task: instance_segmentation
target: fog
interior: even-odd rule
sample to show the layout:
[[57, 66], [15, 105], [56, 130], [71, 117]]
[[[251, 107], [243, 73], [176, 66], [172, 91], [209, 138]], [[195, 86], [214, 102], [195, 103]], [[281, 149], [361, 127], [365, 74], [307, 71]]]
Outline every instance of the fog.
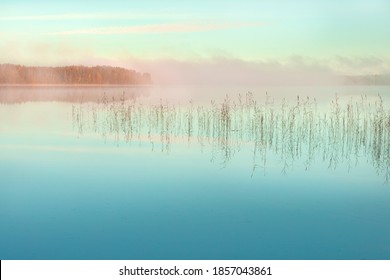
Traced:
[[247, 61], [239, 59], [224, 58], [220, 58], [202, 59], [190, 61], [170, 59], [146, 60], [138, 59], [116, 60], [107, 59], [85, 60], [83, 64], [90, 65], [94, 64], [119, 66], [137, 70], [138, 71], [151, 73], [153, 83], [157, 85], [213, 85], [240, 86], [244, 85], [249, 86], [274, 85], [284, 86], [295, 85], [337, 85], [342, 83], [340, 76], [328, 67], [316, 63], [303, 61], [300, 57], [294, 57], [283, 63], [275, 60], [259, 61]]

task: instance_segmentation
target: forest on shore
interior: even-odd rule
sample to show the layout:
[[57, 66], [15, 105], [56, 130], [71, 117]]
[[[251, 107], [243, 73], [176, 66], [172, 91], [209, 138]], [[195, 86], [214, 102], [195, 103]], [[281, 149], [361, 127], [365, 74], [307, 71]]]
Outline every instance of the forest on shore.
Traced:
[[148, 73], [141, 73], [136, 71], [118, 67], [104, 66], [96, 66], [92, 67], [82, 66], [46, 67], [32, 67], [20, 65], [8, 64], [0, 64], [0, 84], [116, 84], [120, 85], [127, 84], [127, 85], [132, 84], [139, 85], [152, 83], [151, 75]]

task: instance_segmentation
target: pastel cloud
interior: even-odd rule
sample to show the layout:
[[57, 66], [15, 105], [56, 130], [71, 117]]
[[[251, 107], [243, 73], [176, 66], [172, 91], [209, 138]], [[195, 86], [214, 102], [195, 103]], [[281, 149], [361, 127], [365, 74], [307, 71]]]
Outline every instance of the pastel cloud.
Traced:
[[101, 35], [120, 34], [129, 34], [136, 33], [140, 34], [155, 33], [176, 33], [199, 32], [222, 30], [233, 29], [248, 27], [256, 27], [262, 25], [261, 23], [240, 22], [238, 23], [182, 23], [152, 24], [140, 25], [126, 26], [108, 27], [88, 29], [75, 30], [51, 33], [51, 34], [56, 35], [66, 35], [89, 34]]
[[169, 19], [182, 18], [186, 16], [182, 14], [154, 13], [98, 13], [94, 14], [90, 13], [69, 13], [65, 14], [28, 15], [6, 16], [0, 16], [0, 21], [49, 21], [84, 20], [122, 20], [153, 19]]

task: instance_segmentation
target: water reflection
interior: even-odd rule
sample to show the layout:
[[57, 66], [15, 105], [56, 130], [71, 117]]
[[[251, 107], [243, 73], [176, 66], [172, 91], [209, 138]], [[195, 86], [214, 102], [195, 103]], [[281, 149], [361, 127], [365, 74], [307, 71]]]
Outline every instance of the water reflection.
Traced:
[[173, 105], [162, 101], [158, 104], [143, 104], [134, 99], [127, 98], [124, 94], [119, 98], [104, 96], [98, 103], [72, 104], [73, 126], [81, 136], [87, 133], [96, 133], [106, 139], [114, 139], [116, 143], [124, 142], [147, 141], [153, 150], [159, 147], [161, 151], [170, 152], [173, 142], [195, 142], [201, 146], [211, 148], [211, 161], [219, 161], [224, 167], [243, 146], [252, 145], [253, 163], [252, 176], [258, 170], [267, 170], [267, 156], [271, 154], [279, 157], [281, 173], [286, 173], [297, 162], [304, 162], [305, 169], [309, 170], [313, 162], [319, 159], [327, 163], [329, 169], [335, 169], [342, 164], [351, 168], [358, 165], [360, 161], [367, 161], [375, 168], [378, 175], [383, 176], [385, 182], [389, 184], [390, 174], [390, 112], [379, 95], [375, 101], [362, 96], [341, 102], [337, 97], [331, 102], [331, 110], [322, 110], [314, 99], [308, 97], [303, 99], [298, 96], [294, 103], [284, 101], [277, 103], [267, 95], [265, 102], [260, 104], [250, 92], [233, 100], [228, 96], [221, 102], [211, 101], [209, 105], [197, 105], [191, 101], [184, 106]]
[[125, 100], [148, 96], [150, 95], [150, 87], [146, 86], [131, 86], [127, 87], [121, 86], [104, 86], [100, 85], [94, 86], [89, 85], [87, 86], [68, 86], [70, 85], [60, 86], [45, 85], [37, 86], [26, 86], [22, 85], [18, 86], [10, 86], [0, 85], [0, 103], [9, 104], [13, 104], [31, 102], [60, 102], [73, 103], [100, 102], [102, 99], [102, 92], [104, 92], [104, 96], [109, 100], [117, 100], [123, 97]]

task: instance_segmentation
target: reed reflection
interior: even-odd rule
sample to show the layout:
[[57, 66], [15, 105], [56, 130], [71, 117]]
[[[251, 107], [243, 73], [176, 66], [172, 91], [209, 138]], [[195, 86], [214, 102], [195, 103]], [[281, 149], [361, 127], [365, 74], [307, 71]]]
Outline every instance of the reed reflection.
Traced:
[[248, 93], [233, 100], [228, 96], [221, 102], [212, 101], [207, 105], [197, 105], [191, 101], [184, 106], [173, 105], [162, 101], [158, 104], [143, 104], [134, 99], [103, 97], [99, 103], [72, 104], [72, 113], [73, 125], [80, 135], [93, 132], [107, 139], [114, 139], [116, 143], [149, 142], [153, 151], [157, 147], [164, 152], [169, 152], [176, 142], [198, 143], [202, 148], [210, 148], [212, 161], [219, 162], [223, 167], [245, 146], [249, 145], [253, 146], [253, 165], [252, 176], [258, 170], [265, 172], [267, 165], [267, 156], [270, 154], [279, 156], [281, 172], [286, 173], [297, 161], [304, 162], [304, 168], [308, 171], [314, 161], [319, 159], [327, 163], [329, 169], [336, 169], [342, 164], [351, 168], [358, 165], [360, 160], [366, 160], [375, 168], [378, 175], [383, 176], [385, 182], [389, 184], [390, 176], [390, 110], [385, 107], [382, 99], [379, 95], [376, 100], [370, 100], [364, 95], [342, 103], [337, 96], [331, 103], [330, 109], [324, 110], [320, 108], [315, 99], [297, 97], [294, 103], [283, 101], [277, 105], [269, 95], [262, 104], [256, 101], [252, 93]]

